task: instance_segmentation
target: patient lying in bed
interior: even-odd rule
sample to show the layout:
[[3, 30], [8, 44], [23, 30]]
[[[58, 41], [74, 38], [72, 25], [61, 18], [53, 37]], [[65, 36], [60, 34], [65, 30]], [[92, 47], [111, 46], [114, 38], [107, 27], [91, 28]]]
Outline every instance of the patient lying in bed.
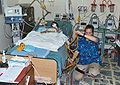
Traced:
[[[29, 33], [28, 34], [24, 39], [20, 40], [16, 43], [16, 46], [15, 46], [7, 53], [13, 55], [28, 56], [30, 55], [34, 57], [45, 58], [50, 58], [56, 60], [58, 64], [59, 71], [59, 75], [61, 75], [62, 71], [62, 67], [63, 69], [64, 65], [66, 58], [64, 44], [68, 39], [69, 38], [65, 35], [64, 35], [62, 31], [60, 32], [57, 30], [53, 28], [47, 29], [46, 27], [44, 30], [42, 26], [42, 30], [38, 28], [36, 32], [36, 30], [34, 31], [32, 31]], [[22, 42], [23, 44], [22, 50], [20, 49], [19, 48], [20, 44], [21, 45]], [[48, 32], [43, 33], [45, 30], [46, 32], [46, 28]], [[51, 31], [53, 32], [50, 32]]]
[[50, 28], [44, 31], [40, 32], [41, 33], [53, 32], [61, 32], [59, 30], [53, 27], [51, 28]]
[[[17, 50], [14, 49], [14, 51], [12, 51], [12, 54], [14, 55], [18, 55], [25, 56], [23, 55], [27, 56], [25, 55], [30, 54], [32, 53], [32, 56], [34, 53], [34, 56], [39, 56], [42, 57], [39, 55], [38, 55], [39, 51], [42, 51], [40, 50], [44, 51], [45, 55], [49, 53], [49, 51], [58, 52], [58, 49], [63, 46], [64, 43], [68, 40], [67, 36], [63, 34], [61, 30], [59, 28], [58, 24], [56, 22], [52, 22], [51, 25], [51, 27], [49, 28], [44, 27], [46, 26], [40, 26], [36, 28], [38, 29], [36, 29], [33, 31], [32, 31], [29, 33], [28, 34], [24, 39], [18, 41], [16, 44], [15, 48], [17, 48]], [[44, 56], [42, 54], [43, 58]]]
[[20, 43], [24, 43], [25, 45], [29, 45], [39, 48], [47, 49], [48, 50], [57, 52], [58, 51], [58, 47], [59, 49], [68, 39], [66, 35], [64, 35], [61, 31], [60, 33], [56, 32], [41, 33], [35, 31], [31, 31], [24, 39], [20, 40], [16, 43], [16, 45], [20, 45]]
[[50, 28], [46, 30], [41, 32], [41, 33], [54, 32], [61, 32], [61, 30], [59, 28], [58, 23], [53, 21], [51, 24], [51, 28]]

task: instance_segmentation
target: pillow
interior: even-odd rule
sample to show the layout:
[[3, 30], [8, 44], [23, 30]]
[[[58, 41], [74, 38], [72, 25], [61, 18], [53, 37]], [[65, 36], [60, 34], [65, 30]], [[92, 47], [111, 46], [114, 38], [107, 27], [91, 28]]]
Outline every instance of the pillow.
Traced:
[[39, 26], [37, 30], [35, 31], [38, 32], [42, 32], [46, 30], [46, 27], [44, 26]]

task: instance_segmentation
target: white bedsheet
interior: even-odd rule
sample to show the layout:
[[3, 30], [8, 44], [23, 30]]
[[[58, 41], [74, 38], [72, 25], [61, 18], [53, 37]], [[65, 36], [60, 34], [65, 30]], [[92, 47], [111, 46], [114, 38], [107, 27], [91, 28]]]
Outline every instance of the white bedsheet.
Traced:
[[68, 39], [68, 37], [61, 32], [59, 33], [55, 32], [49, 33], [43, 33], [32, 31], [24, 38], [25, 39], [20, 40], [15, 44], [18, 45], [22, 42], [26, 45], [31, 45], [35, 47], [40, 48], [47, 49], [48, 50], [57, 52], [58, 51], [58, 47], [59, 49]]

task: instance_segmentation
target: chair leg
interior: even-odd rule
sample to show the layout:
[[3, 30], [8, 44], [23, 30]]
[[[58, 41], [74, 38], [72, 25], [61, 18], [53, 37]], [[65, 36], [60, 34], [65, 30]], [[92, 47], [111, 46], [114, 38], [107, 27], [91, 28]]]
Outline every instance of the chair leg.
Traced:
[[70, 77], [70, 85], [74, 84], [73, 83], [73, 77], [71, 72]]

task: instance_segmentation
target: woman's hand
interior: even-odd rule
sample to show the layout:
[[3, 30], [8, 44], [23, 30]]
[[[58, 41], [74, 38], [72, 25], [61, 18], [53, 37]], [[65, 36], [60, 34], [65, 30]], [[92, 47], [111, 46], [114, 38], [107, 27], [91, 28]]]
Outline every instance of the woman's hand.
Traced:
[[79, 31], [75, 31], [73, 32], [77, 35], [83, 36], [85, 35], [81, 32]]
[[78, 31], [77, 32], [75, 29], [74, 34], [78, 35], [83, 36], [86, 38], [95, 42], [98, 42], [98, 39], [95, 37], [91, 35], [84, 35], [82, 32]]
[[70, 60], [71, 65], [74, 61], [73, 57], [71, 60], [70, 58]]

